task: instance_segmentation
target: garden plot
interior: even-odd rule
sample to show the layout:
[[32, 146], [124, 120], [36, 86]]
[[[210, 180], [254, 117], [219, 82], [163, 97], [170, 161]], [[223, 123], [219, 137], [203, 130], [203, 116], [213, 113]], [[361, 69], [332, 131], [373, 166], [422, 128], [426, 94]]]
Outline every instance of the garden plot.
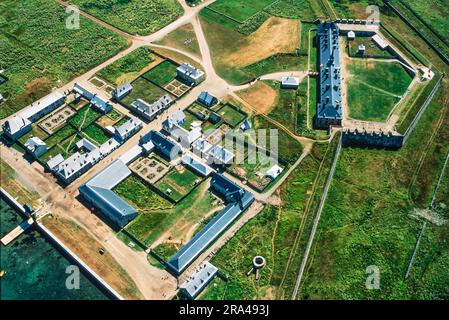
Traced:
[[124, 116], [122, 113], [115, 109], [112, 109], [112, 111], [100, 117], [96, 122], [98, 125], [104, 128], [108, 126], [111, 126], [115, 124], [123, 118]]
[[148, 80], [161, 87], [164, 87], [170, 83], [176, 78], [177, 74], [176, 70], [178, 66], [174, 63], [168, 60], [164, 60], [164, 61], [141, 76]]
[[77, 113], [77, 111], [72, 108], [68, 105], [67, 105], [53, 113], [38, 123], [38, 126], [50, 135], [56, 131], [59, 128], [66, 123], [67, 119], [69, 118]]
[[141, 158], [133, 163], [130, 168], [132, 171], [144, 180], [151, 184], [153, 184], [164, 176], [170, 169], [168, 165], [156, 158], [152, 156], [146, 157]]
[[177, 165], [177, 166], [156, 183], [155, 185], [158, 189], [171, 198], [175, 201], [178, 201], [190, 192], [197, 185], [201, 182], [201, 178], [192, 171], [182, 165]]
[[177, 97], [181, 97], [183, 95], [188, 91], [189, 91], [191, 87], [188, 86], [176, 79], [175, 79], [165, 86], [164, 85], [164, 89], [168, 91], [172, 94]]
[[207, 108], [196, 102], [193, 103], [186, 109], [190, 112], [196, 115], [197, 118], [201, 120], [206, 120], [209, 116], [211, 113], [211, 111]]
[[217, 113], [221, 116], [223, 120], [233, 128], [237, 127], [237, 125], [241, 123], [247, 116], [247, 114], [239, 110], [234, 106], [229, 104], [225, 104], [221, 109], [219, 109]]

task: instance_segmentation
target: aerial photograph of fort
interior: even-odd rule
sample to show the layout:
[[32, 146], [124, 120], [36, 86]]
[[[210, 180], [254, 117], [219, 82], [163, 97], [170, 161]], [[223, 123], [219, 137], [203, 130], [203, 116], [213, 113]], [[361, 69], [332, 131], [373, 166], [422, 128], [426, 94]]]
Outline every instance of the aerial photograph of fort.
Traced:
[[[449, 0], [0, 0], [0, 300], [160, 300], [193, 308], [175, 312], [200, 313], [195, 304], [279, 300], [388, 300], [449, 300]], [[261, 315], [263, 309], [230, 309]]]

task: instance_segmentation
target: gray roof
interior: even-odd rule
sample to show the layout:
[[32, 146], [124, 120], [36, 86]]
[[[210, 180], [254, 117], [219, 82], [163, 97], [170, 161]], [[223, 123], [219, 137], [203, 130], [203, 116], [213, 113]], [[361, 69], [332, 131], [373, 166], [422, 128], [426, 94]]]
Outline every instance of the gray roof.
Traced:
[[186, 294], [188, 298], [193, 299], [199, 295], [202, 291], [215, 276], [219, 270], [208, 261], [200, 266], [196, 273], [184, 282], [180, 287], [181, 291]]
[[142, 121], [134, 117], [130, 117], [130, 119], [128, 120], [120, 126], [116, 128], [115, 133], [121, 140], [123, 140], [127, 139], [130, 135], [135, 133], [136, 131], [140, 129], [142, 125]]
[[201, 175], [205, 177], [209, 176], [213, 171], [213, 169], [209, 166], [201, 161], [200, 159], [195, 157], [194, 155], [189, 155], [187, 154], [182, 157], [182, 163], [186, 165], [193, 169], [196, 172]]
[[211, 157], [214, 163], [217, 164], [228, 164], [233, 160], [234, 156], [234, 154], [220, 145], [215, 145], [210, 149], [208, 153]]
[[230, 193], [235, 191], [242, 195], [239, 201], [232, 201], [236, 198], [232, 194], [224, 193], [224, 195], [228, 201], [231, 200], [231, 202], [219, 213], [184, 246], [169, 260], [168, 264], [172, 270], [179, 274], [199, 255], [240, 215], [243, 211], [247, 209], [254, 200], [253, 194], [245, 190], [232, 182], [219, 173], [215, 173], [212, 179], [212, 184], [221, 184], [224, 189]]
[[57, 154], [57, 155], [53, 157], [49, 160], [48, 160], [46, 164], [50, 170], [51, 170], [55, 169], [58, 165], [64, 161], [64, 157], [60, 154]]
[[96, 206], [112, 220], [122, 227], [125, 225], [137, 215], [137, 211], [125, 201], [116, 194], [112, 189], [131, 174], [131, 172], [127, 166], [119, 159], [97, 174], [85, 184], [80, 187], [79, 190], [82, 195]]
[[287, 77], [282, 77], [281, 82], [283, 86], [298, 86], [299, 84], [299, 79], [295, 77], [285, 76]]
[[341, 85], [340, 64], [339, 45], [338, 40], [339, 30], [337, 24], [330, 22], [320, 23], [318, 27], [319, 50], [320, 60], [320, 94], [319, 101], [317, 105], [317, 118], [342, 119], [342, 106]]
[[155, 148], [161, 153], [167, 157], [171, 156], [172, 152], [178, 153], [180, 150], [180, 148], [178, 144], [170, 140], [168, 137], [157, 131], [152, 130], [147, 134], [142, 137], [140, 142], [142, 145], [150, 141], [153, 143]]

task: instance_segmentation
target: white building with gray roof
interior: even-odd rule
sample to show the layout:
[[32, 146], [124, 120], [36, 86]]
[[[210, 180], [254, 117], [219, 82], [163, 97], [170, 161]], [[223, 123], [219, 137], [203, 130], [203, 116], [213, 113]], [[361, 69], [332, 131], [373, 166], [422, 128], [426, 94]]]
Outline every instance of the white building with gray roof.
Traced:
[[130, 106], [132, 110], [140, 116], [149, 121], [155, 120], [156, 116], [160, 114], [167, 109], [173, 104], [173, 100], [168, 94], [163, 96], [156, 101], [154, 103], [150, 104], [145, 101], [141, 99], [135, 100]]
[[25, 142], [24, 146], [26, 150], [36, 158], [37, 158], [44, 154], [47, 150], [47, 146], [45, 142], [43, 141], [38, 137], [31, 137]]
[[189, 85], [193, 85], [195, 86], [205, 80], [205, 72], [187, 63], [183, 63], [176, 69], [177, 71], [177, 75], [178, 79], [185, 83]]

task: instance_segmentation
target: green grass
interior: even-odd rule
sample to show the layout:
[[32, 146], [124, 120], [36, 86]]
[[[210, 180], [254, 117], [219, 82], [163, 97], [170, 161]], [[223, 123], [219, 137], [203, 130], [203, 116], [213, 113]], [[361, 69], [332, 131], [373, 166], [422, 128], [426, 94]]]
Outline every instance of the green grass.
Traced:
[[307, 69], [307, 56], [298, 56], [294, 54], [289, 54], [285, 55], [281, 54], [277, 54], [267, 58], [245, 67], [241, 71], [246, 75], [242, 76], [242, 80], [247, 80], [259, 77], [263, 75], [278, 72], [286, 71], [303, 70]]
[[100, 145], [104, 143], [110, 139], [101, 128], [97, 124], [93, 123], [83, 130], [83, 131], [89, 138]]
[[47, 148], [49, 149], [56, 144], [77, 132], [72, 126], [68, 125], [66, 125], [55, 133], [45, 140], [46, 145], [47, 143]]
[[134, 175], [133, 174], [114, 188], [114, 192], [127, 201], [137, 210], [141, 213], [145, 213], [147, 211], [154, 210], [163, 209], [171, 207], [171, 203], [166, 200], [150, 189], [144, 182]]
[[209, 8], [232, 18], [241, 22], [246, 20], [263, 9], [267, 6], [274, 2], [276, 0], [262, 0], [247, 2], [249, 1], [233, 0], [219, 0], [209, 5]]
[[187, 51], [201, 58], [201, 54], [198, 42], [194, 30], [193, 25], [189, 23], [180, 27], [166, 35], [162, 40], [156, 42], [156, 44], [159, 44], [176, 48], [178, 49]]
[[140, 77], [132, 83], [133, 88], [132, 92], [123, 99], [122, 102], [127, 105], [130, 106], [132, 102], [139, 98], [147, 102], [148, 103], [152, 103], [156, 101], [161, 97], [167, 93], [167, 92], [145, 79]]
[[377, 45], [372, 41], [370, 37], [357, 37], [353, 40], [349, 40], [349, 50], [350, 56], [359, 56], [358, 51], [359, 45], [363, 44], [365, 47], [365, 51], [364, 56], [367, 57], [395, 58], [386, 50], [383, 50]]
[[447, 41], [449, 41], [449, 37], [447, 33], [448, 27], [449, 27], [447, 19], [449, 15], [449, 10], [447, 4], [444, 0], [433, 0], [429, 6], [428, 1], [422, 0], [408, 0], [406, 3], [419, 17], [427, 22], [432, 28], [436, 32]]
[[114, 33], [81, 16], [80, 18], [81, 28], [74, 30], [67, 29], [65, 22], [68, 17], [64, 7], [53, 1], [37, 0], [21, 1], [3, 0], [0, 5], [0, 64], [6, 70], [5, 74], [9, 77], [9, 81], [3, 84], [1, 91], [8, 99], [0, 109], [0, 118], [4, 118], [14, 113], [47, 94], [56, 86], [60, 86], [118, 53], [127, 46], [127, 41]]
[[130, 223], [125, 229], [147, 245], [150, 245], [164, 233], [170, 230], [172, 237], [179, 237], [185, 235], [185, 228], [199, 222], [203, 217], [207, 213], [213, 208], [213, 197], [207, 191], [208, 186], [203, 183], [173, 208], [164, 210], [158, 210], [154, 209], [145, 211], [139, 211], [139, 216]]
[[117, 0], [72, 0], [71, 3], [77, 5], [83, 10], [96, 17], [126, 32], [133, 34], [146, 35], [158, 31], [181, 16], [183, 12], [181, 5], [175, 0], [129, 0], [125, 1]]
[[133, 79], [137, 77], [142, 71], [146, 67], [154, 60], [154, 55], [151, 49], [147, 47], [140, 47], [124, 57], [118, 60], [96, 73], [96, 76], [105, 80], [113, 84], [119, 85], [125, 82]]
[[348, 70], [350, 74], [348, 85], [348, 103], [351, 117], [362, 120], [381, 121], [385, 121], [396, 103], [401, 99], [399, 97], [403, 95], [411, 82], [411, 77], [399, 63], [384, 62], [380, 60], [376, 61], [370, 61], [358, 59], [350, 59], [348, 62]]
[[246, 114], [240, 111], [235, 107], [228, 104], [226, 104], [217, 112], [223, 119], [226, 123], [227, 123], [233, 128], [234, 128], [241, 122], [246, 118]]
[[275, 103], [271, 110], [268, 114], [269, 117], [287, 127], [290, 131], [295, 132], [296, 130], [295, 120], [297, 115], [297, 91], [293, 89], [280, 89], [280, 82], [268, 81], [266, 82], [277, 91], [277, 98]]
[[93, 109], [90, 105], [86, 105], [81, 109], [77, 112], [77, 114], [70, 118], [68, 122], [68, 123], [76, 129], [80, 131], [86, 128], [91, 124], [95, 122], [97, 119], [101, 117], [101, 113]]
[[[220, 286], [209, 286], [202, 299], [289, 299], [294, 285], [290, 276], [295, 276], [299, 267], [297, 258], [302, 254], [302, 250], [297, 250], [296, 240], [302, 221], [313, 221], [313, 213], [307, 214], [307, 203], [311, 200], [314, 181], [318, 173], [320, 162], [328, 158], [316, 158], [312, 155], [308, 155], [281, 186], [278, 193], [282, 202], [281, 206], [266, 205], [262, 212], [245, 224], [227, 244], [210, 260], [229, 279], [226, 291]], [[251, 265], [251, 261], [255, 255], [263, 255], [268, 263], [261, 271], [259, 281], [255, 281], [254, 276], [245, 276]], [[314, 146], [313, 150], [323, 147], [325, 151], [328, 144]], [[328, 156], [331, 160], [335, 147], [334, 143]], [[308, 235], [310, 229], [305, 229], [302, 234]], [[288, 263], [290, 256], [294, 258]], [[327, 161], [325, 166], [330, 167]]]
[[395, 104], [399, 102], [400, 99], [396, 97], [384, 94], [373, 88], [362, 83], [355, 81], [349, 80], [348, 91], [348, 103], [350, 110], [350, 117], [356, 119], [374, 121], [385, 121]]
[[195, 181], [200, 178], [194, 173], [185, 167], [181, 173], [176, 170], [172, 170], [156, 183], [156, 187], [165, 194], [167, 189], [171, 189], [172, 193], [168, 195], [177, 202], [179, 200], [193, 189], [195, 185]]
[[[302, 147], [301, 143], [296, 140], [292, 137], [286, 132], [270, 122], [265, 118], [261, 116], [253, 116], [252, 121], [255, 130], [262, 129], [266, 129], [269, 133], [269, 129], [273, 129], [277, 130], [278, 152], [280, 157], [286, 161], [290, 164], [292, 164], [298, 159], [302, 152]], [[271, 147], [269, 138], [267, 138], [267, 148]]]
[[161, 243], [152, 250], [163, 259], [167, 261], [182, 247], [178, 244], [168, 243]]
[[166, 60], [156, 66], [143, 75], [143, 77], [149, 80], [162, 87], [163, 87], [172, 81], [176, 77], [177, 71], [176, 73], [177, 66], [168, 60]]
[[[448, 140], [447, 118], [448, 106], [441, 107], [448, 94], [443, 87], [436, 98], [429, 106], [415, 130], [401, 150], [397, 152], [350, 148], [343, 149], [339, 160], [317, 232], [313, 249], [300, 297], [304, 299], [445, 299], [449, 297], [447, 276], [449, 268], [449, 246], [447, 241], [448, 229], [429, 224], [419, 250], [409, 279], [404, 281], [404, 275], [422, 224], [407, 216], [412, 209], [418, 207], [422, 208], [426, 207], [449, 147]], [[370, 265], [376, 265], [380, 268], [381, 290], [367, 290], [364, 285], [367, 275], [364, 270]], [[434, 132], [438, 139], [430, 140]], [[421, 158], [424, 166], [418, 166]]]

